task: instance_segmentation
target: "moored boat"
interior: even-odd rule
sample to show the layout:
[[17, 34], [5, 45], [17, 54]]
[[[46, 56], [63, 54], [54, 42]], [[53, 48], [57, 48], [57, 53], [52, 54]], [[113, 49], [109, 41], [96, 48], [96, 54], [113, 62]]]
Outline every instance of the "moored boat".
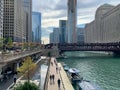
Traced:
[[78, 69], [74, 68], [70, 68], [68, 71], [69, 77], [70, 78], [72, 83], [80, 82], [83, 78], [79, 75], [80, 71]]
[[72, 84], [76, 86], [74, 87], [78, 88], [75, 90], [101, 90], [100, 87], [99, 87], [96, 85], [87, 80], [84, 80], [82, 76], [79, 74], [80, 72], [78, 69], [74, 68], [69, 68], [67, 64], [63, 63], [63, 65], [62, 63], [63, 67], [67, 74]]

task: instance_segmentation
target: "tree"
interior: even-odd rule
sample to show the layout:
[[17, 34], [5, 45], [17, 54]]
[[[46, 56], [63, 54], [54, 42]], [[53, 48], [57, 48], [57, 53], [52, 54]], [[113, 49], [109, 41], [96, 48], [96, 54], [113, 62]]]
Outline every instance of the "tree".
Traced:
[[3, 49], [5, 38], [0, 38], [0, 50], [4, 50]]
[[7, 46], [8, 48], [12, 48], [14, 46], [13, 43], [12, 38], [10, 36], [7, 40]]
[[22, 48], [23, 49], [27, 49], [28, 45], [28, 43], [26, 42], [24, 42]]
[[[35, 70], [36, 67], [36, 64], [34, 62], [33, 63], [31, 57], [26, 57], [25, 61], [22, 63], [22, 66], [20, 68], [17, 69], [21, 73], [26, 75], [29, 83], [31, 73], [32, 74], [33, 71]], [[26, 74], [27, 74], [27, 75]]]
[[47, 56], [50, 57], [51, 57], [51, 52], [49, 51]]
[[[33, 83], [31, 83], [25, 82], [24, 84], [20, 84], [16, 87], [13, 89], [16, 90], [39, 90], [39, 87]], [[29, 89], [28, 88], [29, 86]]]

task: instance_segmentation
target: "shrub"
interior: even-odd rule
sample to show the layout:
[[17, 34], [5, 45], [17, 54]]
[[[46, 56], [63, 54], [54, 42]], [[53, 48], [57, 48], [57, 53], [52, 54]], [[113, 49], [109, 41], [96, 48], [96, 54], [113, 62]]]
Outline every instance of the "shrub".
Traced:
[[25, 82], [24, 84], [19, 84], [16, 88], [15, 86], [14, 90], [39, 90], [39, 88], [36, 84], [29, 82]]

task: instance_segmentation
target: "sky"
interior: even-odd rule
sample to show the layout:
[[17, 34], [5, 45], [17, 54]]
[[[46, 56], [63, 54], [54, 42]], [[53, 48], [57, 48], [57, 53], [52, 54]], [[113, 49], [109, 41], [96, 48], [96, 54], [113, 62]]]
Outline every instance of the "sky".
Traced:
[[[42, 32], [42, 41], [44, 41], [44, 43], [49, 43], [49, 35], [53, 30], [54, 27], [58, 27], [59, 25], [59, 20], [67, 20], [67, 0], [32, 0], [33, 4], [32, 2], [33, 6], [31, 7], [33, 7], [33, 11], [40, 12], [42, 15], [42, 28], [41, 26]], [[96, 8], [97, 9], [100, 5], [107, 4], [105, 3], [110, 4], [115, 6], [119, 4], [120, 4], [120, 0], [77, 0], [77, 27], [84, 27], [86, 23], [88, 23], [92, 21], [93, 20], [94, 20]]]

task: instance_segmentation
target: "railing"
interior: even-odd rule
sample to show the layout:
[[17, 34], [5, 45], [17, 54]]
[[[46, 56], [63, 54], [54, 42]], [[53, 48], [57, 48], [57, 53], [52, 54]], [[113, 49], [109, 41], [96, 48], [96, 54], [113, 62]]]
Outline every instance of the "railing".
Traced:
[[34, 54], [35, 53], [40, 52], [40, 50], [36, 51], [37, 50], [31, 50], [33, 51], [29, 51], [21, 52], [17, 54], [13, 54], [3, 55], [3, 53], [0, 57], [0, 62], [3, 62], [8, 61], [14, 59], [12, 60], [19, 58], [24, 57], [28, 55]]

